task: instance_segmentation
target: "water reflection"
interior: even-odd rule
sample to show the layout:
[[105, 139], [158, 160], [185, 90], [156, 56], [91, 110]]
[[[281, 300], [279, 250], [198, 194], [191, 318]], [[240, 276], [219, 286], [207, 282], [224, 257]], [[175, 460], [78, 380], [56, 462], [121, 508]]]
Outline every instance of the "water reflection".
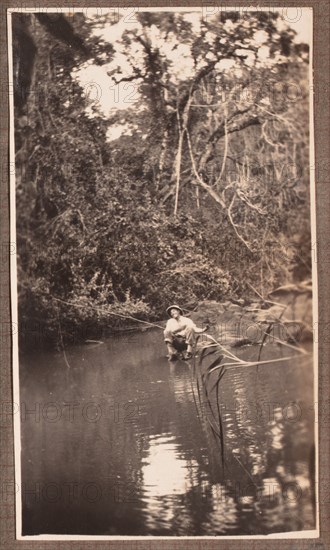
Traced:
[[[119, 339], [91, 349], [78, 346], [67, 351], [71, 369], [66, 368], [61, 354], [48, 353], [22, 358], [20, 374], [22, 400], [30, 411], [41, 405], [40, 420], [29, 414], [22, 419], [22, 476], [29, 489], [39, 483], [42, 488], [54, 482], [61, 489], [63, 497], [56, 501], [43, 498], [37, 499], [28, 490], [23, 500], [23, 521], [25, 534], [50, 533], [133, 535], [191, 535], [262, 534], [314, 527], [309, 468], [311, 443], [313, 439], [313, 414], [294, 415], [288, 404], [296, 402], [303, 411], [309, 410], [312, 403], [312, 371], [295, 364], [257, 371], [239, 369], [225, 375], [218, 394], [223, 422], [225, 445], [225, 467], [221, 467], [221, 454], [217, 439], [210, 429], [210, 422], [216, 424], [217, 410], [214, 391], [211, 397], [213, 416], [205, 399], [197, 415], [198, 391], [191, 366], [181, 362], [170, 366], [160, 351], [161, 337], [157, 331], [142, 334], [128, 346]], [[45, 408], [51, 401], [63, 412], [56, 422], [49, 421], [58, 409]], [[100, 492], [98, 500], [88, 501], [86, 486]], [[67, 489], [69, 483], [77, 484], [74, 498], [68, 498]], [[77, 403], [71, 419], [68, 404]], [[250, 348], [251, 360], [255, 351]]]
[[195, 460], [188, 463], [186, 459], [180, 457], [179, 452], [178, 445], [174, 443], [174, 438], [169, 434], [159, 437], [149, 439], [149, 444], [148, 457], [142, 468], [145, 490], [151, 499], [156, 496], [185, 493], [189, 488], [192, 480], [190, 474], [192, 470], [198, 466]]
[[150, 438], [149, 443], [148, 455], [142, 466], [142, 470], [144, 490], [144, 498], [148, 512], [147, 515], [147, 523], [150, 529], [155, 529], [161, 525], [165, 528], [173, 524], [182, 496], [188, 492], [196, 481], [196, 477], [193, 472], [198, 466], [196, 461], [189, 462], [180, 455], [179, 448], [171, 434], [165, 434], [161, 436]]

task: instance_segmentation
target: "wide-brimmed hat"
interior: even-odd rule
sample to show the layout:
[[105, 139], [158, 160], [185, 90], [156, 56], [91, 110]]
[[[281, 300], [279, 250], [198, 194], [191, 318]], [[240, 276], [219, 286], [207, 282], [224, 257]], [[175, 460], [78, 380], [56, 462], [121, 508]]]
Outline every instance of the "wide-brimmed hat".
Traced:
[[166, 310], [167, 313], [170, 317], [170, 311], [173, 309], [177, 309], [180, 313], [182, 316], [183, 312], [182, 310], [178, 305], [174, 304], [175, 305], [170, 305]]

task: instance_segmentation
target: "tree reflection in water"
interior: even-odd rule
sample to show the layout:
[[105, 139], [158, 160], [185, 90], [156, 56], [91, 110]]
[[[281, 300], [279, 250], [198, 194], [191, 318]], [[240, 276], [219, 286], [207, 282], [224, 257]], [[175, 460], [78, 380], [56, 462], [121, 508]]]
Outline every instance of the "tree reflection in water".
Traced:
[[[205, 401], [198, 417], [195, 404], [197, 390], [192, 383], [192, 367], [182, 362], [170, 367], [165, 357], [160, 357], [161, 336], [152, 331], [140, 334], [128, 347], [118, 338], [93, 349], [77, 346], [67, 350], [72, 369], [66, 369], [60, 353], [45, 353], [23, 358], [21, 362], [21, 398], [29, 411], [53, 401], [63, 413], [57, 422], [49, 422], [41, 414], [39, 422], [29, 413], [22, 422], [22, 478], [28, 489], [53, 483], [62, 490], [62, 499], [55, 501], [35, 498], [31, 492], [23, 497], [23, 526], [26, 534], [51, 533], [59, 534], [199, 536], [264, 534], [314, 528], [314, 521], [308, 469], [314, 419], [311, 400], [312, 370], [295, 364], [262, 370], [236, 370], [223, 377], [219, 393], [225, 444], [225, 468], [221, 464], [220, 448], [206, 420], [211, 413]], [[91, 413], [95, 416], [95, 404], [103, 411], [94, 422], [88, 422], [82, 413], [84, 405], [94, 403]], [[296, 419], [283, 412], [286, 405], [296, 401], [305, 413]], [[93, 502], [86, 501], [86, 488], [90, 483], [100, 491], [100, 498]], [[78, 403], [74, 420], [70, 421], [64, 403]], [[77, 483], [76, 498], [67, 499], [67, 483]], [[295, 495], [295, 487], [299, 484], [301, 495]]]

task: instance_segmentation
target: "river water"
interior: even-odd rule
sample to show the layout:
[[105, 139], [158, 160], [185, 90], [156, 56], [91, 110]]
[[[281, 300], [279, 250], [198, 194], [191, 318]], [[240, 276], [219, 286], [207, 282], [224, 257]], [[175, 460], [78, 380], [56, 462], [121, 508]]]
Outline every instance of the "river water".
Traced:
[[[197, 385], [193, 365], [182, 362], [168, 364], [160, 330], [152, 330], [108, 339], [103, 345], [75, 346], [66, 350], [69, 368], [60, 352], [35, 353], [21, 357], [20, 366], [22, 454], [22, 507], [24, 535], [47, 534], [187, 536], [241, 535], [262, 534], [315, 528], [313, 497], [313, 454], [314, 426], [312, 361], [309, 357], [259, 367], [237, 368], [225, 374], [219, 387], [218, 406], [211, 397], [211, 410], [205, 395]], [[263, 353], [267, 358], [294, 351], [270, 345]], [[223, 424], [223, 457], [216, 432], [219, 413]], [[259, 347], [252, 346], [239, 352], [249, 359], [256, 359]]]

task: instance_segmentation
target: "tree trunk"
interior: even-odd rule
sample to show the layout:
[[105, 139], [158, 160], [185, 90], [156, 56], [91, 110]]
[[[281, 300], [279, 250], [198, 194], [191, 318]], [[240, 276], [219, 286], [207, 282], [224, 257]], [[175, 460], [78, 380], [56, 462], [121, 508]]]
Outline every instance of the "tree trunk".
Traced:
[[180, 185], [181, 167], [182, 151], [184, 135], [184, 130], [180, 130], [178, 147], [175, 162], [175, 170], [176, 186], [175, 195], [174, 216], [177, 216], [178, 206], [179, 191]]

